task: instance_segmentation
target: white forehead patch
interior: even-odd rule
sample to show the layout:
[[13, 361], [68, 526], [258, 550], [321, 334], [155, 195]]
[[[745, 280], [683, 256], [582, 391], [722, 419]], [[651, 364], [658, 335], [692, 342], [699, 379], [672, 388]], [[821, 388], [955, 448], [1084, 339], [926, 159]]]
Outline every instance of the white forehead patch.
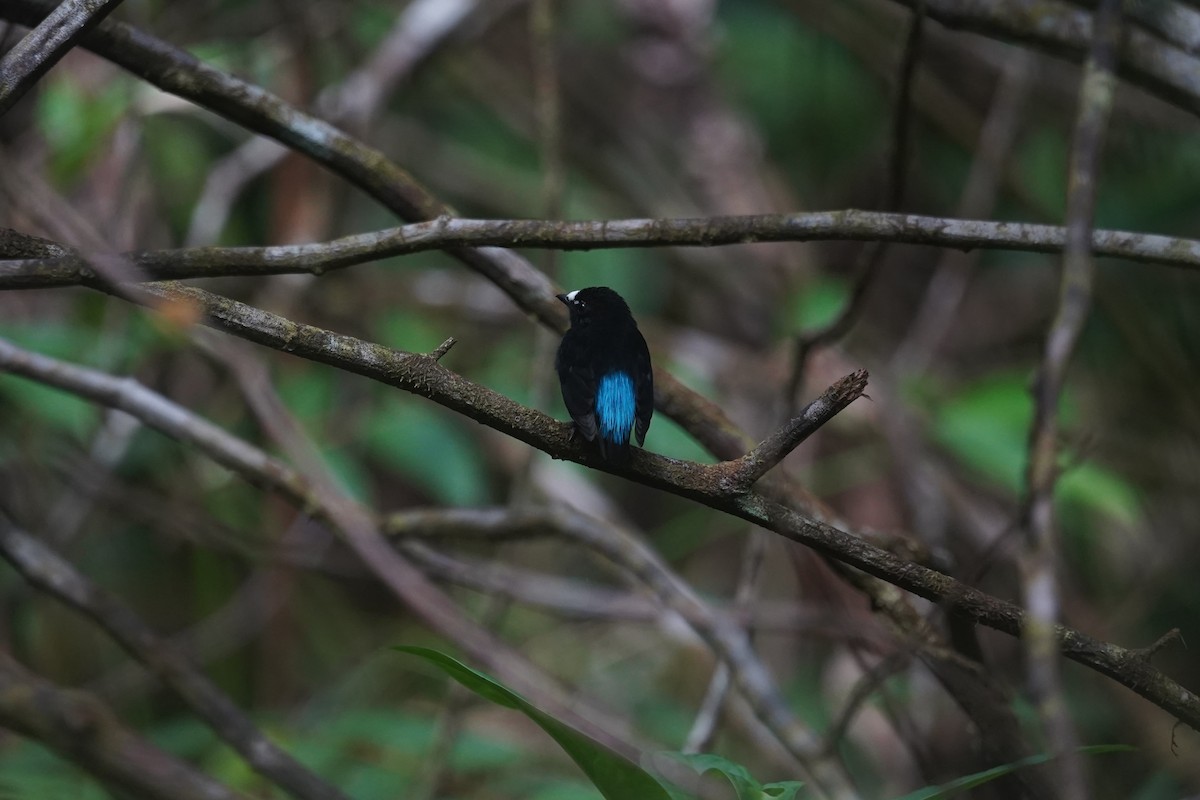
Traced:
[[572, 302], [575, 300], [576, 296], [579, 292], [579, 290], [575, 290], [566, 294], [567, 299]]

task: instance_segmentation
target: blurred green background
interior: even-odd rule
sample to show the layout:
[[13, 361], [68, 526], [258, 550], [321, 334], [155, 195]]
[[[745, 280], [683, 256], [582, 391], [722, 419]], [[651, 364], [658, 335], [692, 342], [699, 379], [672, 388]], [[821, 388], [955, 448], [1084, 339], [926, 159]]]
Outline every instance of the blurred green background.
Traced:
[[[0, 374], [0, 491], [20, 521], [167, 633], [188, 643], [206, 672], [282, 744], [359, 800], [420, 796], [448, 694], [446, 679], [385, 647], [417, 643], [451, 651], [343, 556], [309, 568], [287, 557], [314, 525], [188, 448], [67, 394]], [[554, 35], [562, 97], [563, 217], [683, 216], [879, 207], [907, 12], [888, 0], [694, 2], [561, 0]], [[851, 526], [917, 537], [958, 573], [1001, 598], [1019, 598], [1016, 525], [1032, 406], [1029, 385], [1057, 299], [1059, 258], [1029, 253], [948, 254], [931, 248], [890, 246], [849, 336], [812, 356], [800, 387], [802, 401], [858, 366], [872, 370], [870, 393], [785, 463]], [[541, 217], [545, 207], [527, 2], [473, 2], [444, 38], [422, 40], [411, 3], [127, 0], [114, 15], [332, 120], [384, 152], [465, 217]], [[1062, 407], [1064, 472], [1059, 487], [1065, 619], [1102, 640], [1143, 647], [1174, 626], [1196, 641], [1200, 592], [1200, 282], [1185, 270], [1100, 259], [1093, 310], [1071, 368]], [[317, 241], [398, 224], [371, 199], [293, 153], [279, 160], [236, 125], [160, 92], [87, 52], [73, 51], [0, 121], [5, 171], [0, 224], [76, 246], [123, 250]], [[507, 504], [522, 495], [568, 503], [639, 530], [705, 598], [725, 602], [733, 592], [748, 526], [672, 497], [529, 452], [528, 447], [426, 401], [295, 357], [248, 347], [345, 489], [376, 510]], [[657, 363], [718, 404], [760, 439], [785, 419], [792, 337], [835, 318], [851, 294], [860, 244], [824, 243], [527, 255], [566, 288], [609, 284], [629, 299]], [[993, 158], [993, 186], [978, 216], [1059, 224], [1079, 69], [1065, 62], [930, 22], [916, 76], [904, 211], [955, 217], [974, 169]], [[489, 282], [437, 252], [375, 262], [324, 276], [210, 280], [205, 287], [317, 326], [420, 353], [457, 338], [443, 365], [512, 398], [565, 419], [556, 387], [545, 384], [550, 349], [531, 320]], [[681, 746], [708, 680], [712, 656], [669, 620], [585, 619], [451, 585], [451, 597], [552, 674], [668, 750]], [[0, 293], [0, 335], [34, 351], [134, 378], [231, 431], [272, 450], [233, 376], [192, 335], [133, 305], [83, 289]], [[3, 646], [42, 676], [96, 692], [156, 742], [253, 796], [280, 797], [91, 625], [31, 590], [7, 566], [0, 568]], [[816, 561], [771, 541], [757, 603], [828, 618], [825, 631], [766, 621], [756, 641], [799, 717], [823, 731], [857, 679], [881, 654], [847, 635], [870, 610]], [[1194, 117], [1134, 87], [1119, 90], [1099, 184], [1097, 226], [1200, 238], [1200, 127]], [[917, 666], [884, 680], [849, 729], [841, 751], [866, 797], [889, 797], [981, 768], [964, 717]], [[1200, 737], [1128, 691], [1068, 662], [1068, 700], [1083, 743], [1129, 743], [1138, 751], [1088, 759], [1095, 798], [1168, 799], [1200, 791]], [[461, 697], [463, 726], [431, 797], [551, 799], [599, 796], [550, 741], [513, 713]], [[0, 733], [0, 795], [26, 798], [105, 797], [94, 782], [32, 742]], [[629, 581], [574, 544], [554, 541], [444, 545], [456, 557], [498, 561], [624, 591]], [[712, 746], [768, 781], [796, 777], [728, 720]], [[982, 633], [989, 668], [1020, 695], [1022, 653], [1009, 637]], [[656, 417], [645, 447], [677, 458], [712, 460], [662, 414]], [[1154, 663], [1188, 687], [1200, 687], [1200, 666], [1190, 650], [1170, 647]], [[378, 102], [343, 90], [364, 65], [374, 65]], [[407, 63], [378, 58], [395, 41], [410, 42]], [[997, 126], [1012, 129], [1008, 143], [980, 145]]]

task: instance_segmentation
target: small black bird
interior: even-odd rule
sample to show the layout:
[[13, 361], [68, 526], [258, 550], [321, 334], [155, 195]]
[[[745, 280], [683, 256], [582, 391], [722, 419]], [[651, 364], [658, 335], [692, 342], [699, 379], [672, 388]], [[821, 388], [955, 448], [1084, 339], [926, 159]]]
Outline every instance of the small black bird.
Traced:
[[557, 353], [556, 366], [564, 402], [578, 432], [588, 441], [598, 441], [601, 457], [610, 462], [622, 462], [628, 458], [630, 430], [635, 429], [639, 445], [643, 444], [653, 413], [653, 376], [648, 348], [626, 303], [616, 292], [606, 287], [591, 287], [556, 296], [568, 307], [571, 326], [564, 336]]

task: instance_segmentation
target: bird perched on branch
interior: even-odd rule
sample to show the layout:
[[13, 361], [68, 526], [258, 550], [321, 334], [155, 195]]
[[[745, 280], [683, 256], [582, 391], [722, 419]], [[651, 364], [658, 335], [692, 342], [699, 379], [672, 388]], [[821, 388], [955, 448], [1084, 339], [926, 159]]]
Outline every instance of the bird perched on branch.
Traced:
[[615, 291], [606, 287], [591, 287], [556, 296], [568, 307], [571, 327], [564, 335], [556, 356], [556, 368], [564, 402], [578, 432], [588, 442], [597, 441], [602, 459], [622, 464], [628, 457], [631, 430], [635, 432], [639, 445], [643, 444], [653, 413], [653, 376], [648, 348], [626, 303]]

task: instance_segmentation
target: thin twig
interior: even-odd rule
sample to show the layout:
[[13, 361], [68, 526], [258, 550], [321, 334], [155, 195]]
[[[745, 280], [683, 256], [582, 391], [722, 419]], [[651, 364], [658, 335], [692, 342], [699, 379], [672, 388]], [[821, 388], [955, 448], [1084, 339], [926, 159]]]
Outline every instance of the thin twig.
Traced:
[[1047, 337], [1042, 362], [1034, 387], [1034, 418], [1029, 437], [1025, 503], [1021, 512], [1027, 535], [1022, 559], [1023, 601], [1029, 613], [1025, 632], [1030, 687], [1054, 761], [1057, 789], [1066, 800], [1086, 800], [1087, 792], [1083, 766], [1077, 751], [1077, 738], [1061, 682], [1054, 629], [1059, 613], [1057, 570], [1059, 561], [1054, 518], [1054, 491], [1058, 476], [1058, 406], [1069, 362], [1089, 312], [1095, 265], [1090, 248], [1095, 209], [1100, 158], [1116, 87], [1114, 70], [1122, 32], [1122, 0], [1100, 0], [1094, 19], [1092, 44], [1082, 77], [1068, 174], [1067, 227], [1058, 310]]
[[453, 348], [457, 341], [454, 337], [449, 337], [430, 353], [430, 357], [436, 361], [439, 361]]
[[1150, 659], [1166, 646], [1177, 641], [1184, 643], [1182, 633], [1180, 629], [1176, 627], [1169, 630], [1148, 646], [1134, 651], [1143, 659]]
[[[892, 116], [891, 135], [882, 200], [882, 211], [895, 212], [901, 208], [906, 189], [913, 84], [922, 44], [925, 21], [925, 0], [917, 0], [914, 6], [902, 55]], [[881, 240], [867, 242], [856, 258], [855, 281], [852, 291], [836, 317], [818, 329], [802, 333], [796, 337], [790, 375], [786, 385], [785, 407], [794, 414], [809, 357], [814, 350], [843, 338], [857, 320], [864, 305], [867, 294], [884, 259], [887, 250]]]
[[799, 414], [737, 462], [736, 470], [731, 477], [731, 491], [745, 491], [795, 449], [801, 443], [855, 400], [864, 395], [868, 379], [867, 370], [858, 370], [841, 379], [814, 400]]
[[[981, 126], [975, 154], [956, 209], [956, 217], [981, 218], [991, 216], [1020, 123], [1034, 73], [1033, 56], [1021, 50], [1006, 63], [993, 92], [993, 99]], [[895, 375], [920, 373], [955, 321], [958, 308], [965, 295], [980, 253], [976, 251], [946, 250], [939, 257], [937, 266], [927, 285], [924, 297], [910, 324], [907, 334], [895, 349], [890, 370]]]
[[[709, 749], [717, 730], [717, 722], [731, 685], [731, 667], [725, 662], [720, 660], [711, 678], [703, 700], [683, 745], [681, 751], [687, 753], [703, 752]], [[760, 530], [750, 531], [743, 548], [743, 555], [733, 602], [733, 610], [740, 611], [748, 608], [756, 597], [768, 542], [766, 533]], [[745, 628], [748, 643], [753, 644], [753, 628], [740, 622]]]
[[[545, 217], [555, 219], [562, 217], [565, 181], [562, 135], [561, 92], [558, 60], [556, 50], [557, 23], [556, 0], [532, 0], [528, 12], [537, 150], [541, 175], [540, 208]], [[556, 331], [540, 327], [534, 332], [533, 351], [529, 376], [530, 404], [543, 409], [551, 405], [556, 383], [553, 365], [559, 338]], [[529, 451], [515, 470], [510, 487], [511, 501], [518, 504], [532, 501], [534, 469], [539, 462], [536, 451]], [[558, 282], [560, 258], [557, 251], [551, 249], [541, 253], [540, 265], [544, 274], [553, 282]]]
[[[324, 119], [347, 124], [354, 130], [364, 130], [399, 83], [458, 31], [476, 8], [476, 0], [418, 0], [406, 5], [391, 29], [366, 61], [339, 84], [322, 91], [315, 102], [316, 113]], [[223, 158], [209, 171], [202, 191], [194, 206], [185, 242], [190, 245], [206, 244], [216, 239], [224, 227], [237, 196], [245, 186], [283, 160], [290, 150], [269, 139], [252, 137]]]

